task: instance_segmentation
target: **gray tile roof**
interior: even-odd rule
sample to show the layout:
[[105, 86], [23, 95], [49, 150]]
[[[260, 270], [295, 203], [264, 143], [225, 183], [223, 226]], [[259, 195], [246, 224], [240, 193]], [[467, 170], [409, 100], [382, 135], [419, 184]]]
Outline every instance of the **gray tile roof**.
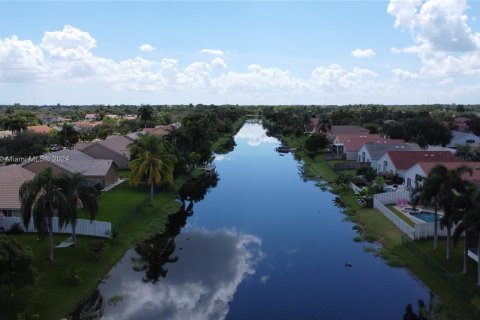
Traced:
[[451, 132], [452, 136], [452, 141], [454, 140], [461, 139], [470, 135], [472, 135], [476, 136], [472, 133], [468, 132], [464, 132], [452, 130]]
[[28, 181], [34, 178], [35, 174], [25, 169], [18, 165], [10, 165], [8, 166], [0, 167], [0, 209], [20, 210], [21, 206], [19, 198], [19, 190], [21, 185], [26, 181]]
[[421, 150], [421, 148], [416, 144], [386, 144], [367, 143], [365, 146], [372, 160], [377, 160], [382, 156], [388, 151], [408, 151]]
[[99, 141], [97, 143], [109, 149], [118, 153], [127, 158], [131, 157], [130, 156], [129, 150], [129, 146], [133, 143], [132, 140], [126, 137], [122, 136], [109, 136], [111, 137], [107, 137], [107, 139]]
[[81, 173], [86, 176], [102, 176], [106, 175], [108, 171], [113, 164], [112, 160], [95, 159], [85, 154], [78, 150], [74, 150], [65, 149], [59, 151], [45, 154], [39, 157], [71, 173]]

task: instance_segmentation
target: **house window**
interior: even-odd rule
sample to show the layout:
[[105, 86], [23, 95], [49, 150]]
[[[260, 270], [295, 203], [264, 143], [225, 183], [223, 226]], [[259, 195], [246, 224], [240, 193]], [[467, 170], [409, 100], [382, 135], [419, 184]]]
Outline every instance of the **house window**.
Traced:
[[362, 162], [365, 162], [365, 152], [362, 152]]
[[475, 140], [470, 139], [466, 141], [466, 143], [471, 144], [475, 143]]
[[387, 171], [388, 167], [388, 161], [384, 160], [384, 171]]
[[410, 188], [411, 186], [411, 179], [409, 178], [407, 178], [407, 188]]
[[12, 210], [3, 210], [3, 215], [6, 217], [12, 217], [13, 215]]

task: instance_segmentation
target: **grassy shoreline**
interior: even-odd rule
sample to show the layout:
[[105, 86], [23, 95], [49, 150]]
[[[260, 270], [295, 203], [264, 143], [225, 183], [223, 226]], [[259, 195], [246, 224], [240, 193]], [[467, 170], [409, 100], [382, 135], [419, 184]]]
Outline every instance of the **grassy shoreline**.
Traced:
[[[135, 187], [128, 185], [128, 181], [107, 192], [102, 193], [99, 200], [99, 213], [96, 219], [112, 222], [112, 229], [116, 233], [113, 240], [108, 240], [90, 237], [78, 236], [76, 248], [55, 249], [56, 259], [53, 263], [47, 260], [48, 252], [48, 239], [38, 240], [36, 234], [22, 234], [14, 236], [19, 242], [31, 248], [34, 255], [33, 264], [39, 275], [37, 283], [32, 287], [31, 293], [24, 297], [26, 305], [32, 315], [38, 315], [40, 319], [62, 319], [89, 298], [99, 283], [135, 243], [153, 234], [163, 232], [169, 215], [177, 212], [181, 204], [177, 201], [179, 188], [188, 178], [200, 174], [200, 170], [196, 169], [190, 175], [177, 177], [169, 188], [155, 195], [153, 203], [142, 208], [131, 217], [131, 211], [140, 203], [149, 196], [149, 188]], [[243, 125], [246, 118], [242, 117], [233, 124], [232, 131], [221, 136], [212, 146], [213, 150], [232, 137]], [[78, 284], [70, 284], [64, 277], [66, 270], [70, 265], [75, 267], [81, 280]], [[105, 242], [105, 248], [100, 258], [95, 258], [89, 246], [100, 241]], [[55, 243], [59, 243], [69, 237], [69, 235], [55, 234]], [[10, 310], [5, 310], [4, 316], [8, 319], [15, 319], [17, 314], [5, 314]], [[128, 172], [121, 171], [121, 177], [128, 178]]]
[[[458, 294], [452, 286], [444, 281], [409, 250], [406, 246], [402, 245], [402, 232], [376, 209], [360, 207], [352, 190], [341, 190], [332, 183], [337, 175], [325, 161], [323, 154], [316, 155], [313, 159], [305, 152], [297, 149], [296, 153], [304, 162], [309, 174], [325, 180], [332, 185], [334, 193], [339, 195], [346, 207], [344, 212], [349, 220], [359, 225], [362, 231], [360, 240], [369, 241], [378, 241], [383, 247], [375, 253], [383, 258], [392, 266], [404, 267], [429, 288], [439, 297], [436, 309], [437, 319], [478, 319], [480, 313], [469, 300]], [[471, 272], [466, 276], [462, 276], [457, 264], [447, 263], [442, 259], [445, 254], [445, 240], [439, 240], [439, 250], [433, 253], [431, 240], [415, 242], [422, 250], [437, 260], [458, 279], [465, 284], [480, 297], [480, 289], [475, 287], [476, 267], [472, 260], [469, 266]], [[454, 249], [452, 261], [461, 261], [463, 244], [458, 244]], [[282, 139], [293, 147], [298, 147], [297, 142], [293, 138], [283, 137]]]

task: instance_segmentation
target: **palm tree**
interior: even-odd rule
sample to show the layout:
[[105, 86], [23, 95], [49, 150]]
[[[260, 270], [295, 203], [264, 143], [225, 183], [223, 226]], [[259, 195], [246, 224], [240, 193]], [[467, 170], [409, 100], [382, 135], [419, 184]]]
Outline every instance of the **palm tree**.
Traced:
[[174, 164], [176, 160], [174, 156], [167, 154], [165, 148], [163, 141], [158, 137], [151, 135], [146, 135], [146, 136], [139, 138], [135, 144], [130, 148], [131, 158], [130, 164], [131, 171], [130, 180], [133, 185], [138, 185], [139, 181], [143, 181], [150, 185], [150, 199], [153, 203], [154, 185], [160, 186], [163, 180], [167, 180], [170, 184], [173, 180]]
[[70, 223], [72, 230], [72, 239], [74, 246], [76, 243], [76, 227], [78, 216], [78, 209], [81, 208], [85, 209], [90, 215], [90, 219], [93, 220], [98, 212], [98, 192], [96, 188], [89, 183], [85, 176], [79, 173], [76, 173], [72, 175], [63, 175], [59, 176], [59, 179], [70, 205], [68, 210], [59, 213], [59, 222], [60, 228]]
[[449, 260], [451, 256], [451, 249], [452, 245], [451, 236], [451, 231], [453, 224], [457, 222], [461, 219], [461, 215], [454, 203], [455, 194], [451, 191], [464, 192], [468, 184], [462, 179], [462, 175], [468, 172], [471, 174], [472, 170], [464, 166], [449, 171], [444, 165], [435, 165], [430, 171], [415, 199], [413, 203], [421, 203], [425, 205], [433, 205], [435, 214], [434, 219], [434, 250], [437, 250], [438, 236], [438, 209], [444, 210], [444, 215], [440, 221], [441, 225], [447, 228], [447, 248], [446, 259]]
[[[469, 185], [469, 186], [464, 194], [459, 194], [459, 201], [454, 204], [461, 206], [464, 212], [462, 219], [457, 226], [453, 236], [456, 242], [463, 232], [465, 234], [464, 245], [464, 260], [463, 273], [467, 274], [468, 258], [468, 239], [470, 234], [477, 234], [477, 256], [480, 257], [480, 191], [473, 185]], [[480, 262], [477, 265], [477, 286], [480, 287]]]
[[472, 169], [462, 166], [453, 170], [448, 170], [444, 167], [437, 170], [443, 174], [443, 182], [439, 190], [438, 199], [439, 206], [444, 210], [444, 215], [439, 223], [447, 229], [447, 248], [446, 259], [449, 260], [451, 256], [452, 238], [451, 232], [453, 225], [461, 220], [462, 216], [462, 212], [458, 210], [458, 206], [456, 206], [455, 201], [456, 194], [465, 192], [468, 185], [468, 183], [462, 179], [462, 175], [468, 172], [468, 173], [472, 174]]
[[47, 231], [49, 235], [49, 260], [54, 261], [53, 218], [55, 211], [63, 212], [67, 211], [70, 205], [64, 191], [62, 189], [62, 185], [59, 177], [55, 177], [51, 168], [47, 167], [33, 178], [33, 179], [22, 184], [19, 191], [19, 195], [21, 203], [22, 216], [25, 227], [28, 228], [29, 223], [32, 216], [35, 227], [40, 235], [44, 235]]
[[433, 206], [434, 210], [434, 242], [433, 249], [436, 250], [438, 245], [438, 204], [438, 195], [440, 191], [443, 181], [445, 174], [446, 168], [442, 166], [435, 166], [428, 175], [426, 179], [423, 179], [423, 184], [421, 185], [421, 189], [417, 193], [414, 198], [414, 205], [421, 204], [428, 206]]
[[140, 119], [140, 120], [144, 122], [144, 127], [146, 128], [147, 121], [149, 121], [153, 119], [154, 115], [154, 111], [152, 107], [150, 106], [143, 106], [139, 108], [137, 113]]

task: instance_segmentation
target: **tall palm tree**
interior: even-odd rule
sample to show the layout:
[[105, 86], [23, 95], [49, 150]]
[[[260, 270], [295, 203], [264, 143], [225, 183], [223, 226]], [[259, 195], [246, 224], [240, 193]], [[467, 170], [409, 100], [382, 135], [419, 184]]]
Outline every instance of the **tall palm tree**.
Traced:
[[[470, 185], [464, 194], [459, 194], [459, 202], [456, 202], [464, 211], [462, 219], [456, 227], [453, 237], [456, 242], [463, 232], [465, 233], [464, 246], [464, 260], [463, 273], [467, 274], [468, 258], [468, 241], [469, 235], [477, 235], [477, 256], [480, 257], [480, 190], [473, 185]], [[480, 287], [480, 262], [477, 265], [477, 286]]]
[[439, 205], [438, 201], [438, 197], [447, 169], [442, 166], [435, 166], [428, 174], [427, 178], [423, 179], [423, 183], [422, 183], [419, 191], [414, 198], [414, 205], [418, 204], [422, 204], [426, 206], [433, 206], [434, 210], [434, 240], [433, 249], [436, 250], [438, 246], [438, 209]]
[[35, 227], [40, 235], [42, 235], [48, 232], [49, 238], [49, 260], [54, 261], [53, 218], [55, 211], [64, 212], [69, 209], [69, 203], [65, 193], [62, 189], [62, 185], [59, 177], [55, 177], [51, 168], [47, 167], [33, 178], [33, 179], [22, 184], [19, 191], [19, 195], [21, 203], [22, 217], [25, 226], [27, 229], [32, 215]]
[[143, 181], [150, 185], [150, 199], [153, 203], [154, 185], [160, 186], [163, 181], [167, 180], [170, 184], [173, 180], [174, 163], [177, 159], [173, 156], [168, 154], [162, 140], [155, 136], [149, 134], [138, 139], [137, 141], [130, 149], [132, 159], [129, 164], [131, 171], [130, 180], [133, 185], [137, 185], [141, 181]]
[[140, 120], [144, 122], [144, 126], [146, 129], [146, 125], [148, 121], [153, 120], [154, 116], [154, 111], [152, 107], [150, 106], [143, 106], [139, 108], [137, 113], [140, 119]]
[[74, 246], [76, 243], [76, 227], [78, 216], [78, 209], [81, 208], [85, 209], [90, 215], [90, 219], [93, 220], [98, 212], [98, 192], [96, 188], [89, 183], [85, 176], [79, 173], [76, 173], [72, 175], [63, 174], [59, 176], [59, 179], [68, 201], [70, 205], [67, 211], [59, 212], [59, 222], [60, 228], [70, 223], [72, 230], [72, 239]]
[[466, 173], [472, 174], [472, 169], [464, 166], [451, 170], [443, 170], [447, 168], [438, 168], [439, 172], [443, 173], [443, 182], [441, 185], [438, 196], [439, 207], [444, 210], [444, 215], [440, 220], [440, 224], [447, 228], [447, 246], [446, 259], [449, 260], [451, 256], [452, 240], [452, 228], [454, 224], [459, 222], [462, 218], [463, 213], [459, 209], [459, 208], [455, 203], [456, 194], [465, 192], [469, 183], [461, 178]]

